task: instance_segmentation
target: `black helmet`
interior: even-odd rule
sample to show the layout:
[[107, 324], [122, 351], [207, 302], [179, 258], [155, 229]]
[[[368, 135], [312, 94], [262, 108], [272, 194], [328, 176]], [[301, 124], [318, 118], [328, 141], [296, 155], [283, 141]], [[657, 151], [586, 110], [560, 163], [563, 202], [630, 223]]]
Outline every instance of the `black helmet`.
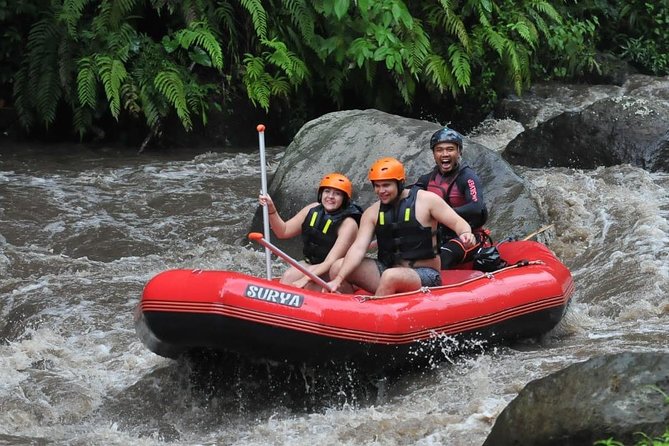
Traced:
[[458, 132], [454, 130], [447, 127], [445, 127], [437, 131], [432, 135], [430, 142], [430, 147], [432, 151], [438, 143], [448, 142], [457, 144], [459, 150], [462, 151], [463, 146], [463, 142], [462, 135]]

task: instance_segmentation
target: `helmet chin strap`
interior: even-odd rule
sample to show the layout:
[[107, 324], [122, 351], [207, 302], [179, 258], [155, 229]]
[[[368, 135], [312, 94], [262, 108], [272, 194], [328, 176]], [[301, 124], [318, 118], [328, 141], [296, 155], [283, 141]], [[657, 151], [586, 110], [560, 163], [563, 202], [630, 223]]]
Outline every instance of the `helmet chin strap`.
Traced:
[[401, 196], [404, 189], [404, 181], [402, 181], [396, 180], [397, 187], [398, 191], [397, 196], [392, 200], [390, 204], [395, 208], [401, 199]]

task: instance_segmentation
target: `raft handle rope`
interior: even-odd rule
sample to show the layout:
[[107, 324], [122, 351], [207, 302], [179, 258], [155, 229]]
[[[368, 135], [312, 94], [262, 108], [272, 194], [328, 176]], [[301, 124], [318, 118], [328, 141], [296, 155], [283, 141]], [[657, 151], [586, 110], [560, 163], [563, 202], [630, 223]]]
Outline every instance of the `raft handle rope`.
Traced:
[[491, 279], [497, 274], [506, 271], [518, 268], [534, 265], [543, 265], [546, 263], [541, 260], [528, 260], [522, 259], [513, 264], [493, 272], [482, 273], [481, 275], [458, 283], [433, 287], [422, 287], [415, 291], [405, 292], [382, 296], [358, 295], [354, 295], [354, 298], [360, 302], [364, 302], [372, 300], [380, 300], [405, 296], [418, 293], [429, 294], [434, 290], [438, 290], [459, 287], [463, 285], [477, 281], [484, 278]]

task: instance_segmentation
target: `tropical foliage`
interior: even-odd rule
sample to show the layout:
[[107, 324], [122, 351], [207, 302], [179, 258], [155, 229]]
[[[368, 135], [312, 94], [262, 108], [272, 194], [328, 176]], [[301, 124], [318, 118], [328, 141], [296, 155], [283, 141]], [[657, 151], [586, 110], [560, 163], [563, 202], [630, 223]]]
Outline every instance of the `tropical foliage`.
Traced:
[[228, 110], [243, 100], [264, 111], [285, 110], [294, 116], [301, 109], [305, 119], [320, 111], [352, 106], [374, 107], [393, 112], [412, 113], [418, 94], [422, 101], [449, 102], [455, 106], [471, 99], [480, 110], [492, 109], [501, 92], [522, 93], [535, 78], [568, 78], [599, 70], [595, 54], [602, 49], [626, 58], [647, 72], [665, 75], [669, 70], [669, 9], [667, 1], [586, 0], [577, 2], [538, 0], [184, 0], [44, 0], [38, 1], [0, 0], [0, 23], [3, 34], [0, 49], [0, 98], [13, 103], [25, 130], [69, 125], [84, 139], [98, 128], [107, 129], [141, 121], [155, 135], [174, 116], [187, 131], [207, 123], [212, 106]]

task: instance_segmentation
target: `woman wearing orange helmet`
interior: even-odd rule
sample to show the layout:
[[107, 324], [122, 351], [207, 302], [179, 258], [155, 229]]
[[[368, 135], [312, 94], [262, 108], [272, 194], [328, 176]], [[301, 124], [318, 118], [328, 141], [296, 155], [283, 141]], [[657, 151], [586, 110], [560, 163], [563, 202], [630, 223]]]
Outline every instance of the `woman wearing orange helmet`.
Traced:
[[[327, 272], [334, 262], [345, 255], [356, 236], [362, 209], [351, 201], [353, 190], [351, 181], [345, 176], [339, 173], [328, 173], [320, 182], [317, 193], [317, 201], [306, 206], [286, 222], [280, 217], [270, 195], [259, 195], [259, 204], [268, 206], [269, 220], [271, 228], [278, 238], [283, 239], [302, 234], [304, 259], [302, 263], [314, 274], [328, 280]], [[320, 290], [319, 286], [311, 282], [309, 278], [292, 266], [282, 275], [281, 282], [291, 284], [297, 287]]]
[[[470, 225], [436, 194], [414, 187], [404, 190], [405, 170], [401, 162], [394, 158], [386, 157], [378, 160], [370, 167], [368, 176], [379, 199], [363, 213], [356, 238], [344, 258], [334, 262], [329, 275], [334, 279], [329, 283], [330, 289], [351, 292], [353, 285], [376, 295], [386, 295], [416, 290], [422, 287], [441, 285], [440, 260], [438, 255], [436, 235], [437, 224], [441, 223], [456, 232], [464, 245], [469, 246], [475, 242]], [[365, 257], [367, 248], [375, 236], [379, 251], [377, 260]]]

